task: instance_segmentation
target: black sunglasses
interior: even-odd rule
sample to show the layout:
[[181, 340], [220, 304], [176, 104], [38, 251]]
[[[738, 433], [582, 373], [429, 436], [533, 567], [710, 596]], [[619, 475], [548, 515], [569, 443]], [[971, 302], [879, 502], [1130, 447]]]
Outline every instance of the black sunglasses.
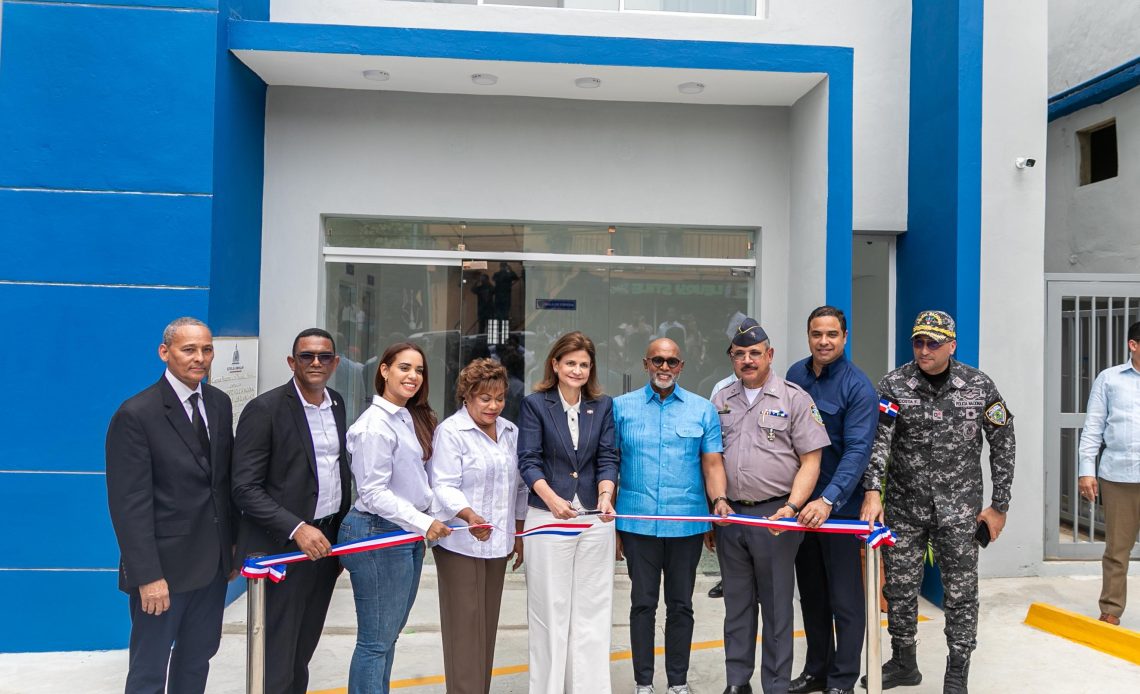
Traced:
[[310, 352], [299, 352], [295, 358], [303, 365], [310, 365], [315, 358], [323, 365], [328, 365], [332, 363], [336, 355], [331, 352], [314, 353]]
[[677, 368], [682, 363], [681, 359], [675, 357], [665, 358], [660, 356], [656, 356], [648, 359], [648, 361], [654, 366], [659, 368], [664, 365], [666, 365], [671, 369]]

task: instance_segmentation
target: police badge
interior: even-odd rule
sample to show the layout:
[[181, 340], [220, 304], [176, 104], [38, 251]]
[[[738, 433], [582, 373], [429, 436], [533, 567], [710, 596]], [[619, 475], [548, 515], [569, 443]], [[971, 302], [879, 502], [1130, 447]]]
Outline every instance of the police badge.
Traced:
[[984, 413], [987, 420], [996, 426], [1003, 426], [1007, 425], [1010, 419], [1009, 413], [1004, 403], [1000, 399], [987, 407]]
[[811, 414], [812, 416], [818, 424], [823, 425], [822, 417], [818, 409], [815, 405], [811, 405]]

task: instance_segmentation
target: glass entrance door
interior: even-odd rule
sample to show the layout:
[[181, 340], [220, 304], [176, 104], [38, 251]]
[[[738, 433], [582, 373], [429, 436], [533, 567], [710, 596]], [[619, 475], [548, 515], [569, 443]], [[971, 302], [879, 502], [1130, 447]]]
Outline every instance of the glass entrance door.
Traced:
[[713, 384], [731, 372], [724, 351], [733, 323], [751, 311], [752, 269], [724, 267], [536, 260], [441, 260], [421, 263], [368, 258], [366, 262], [326, 262], [326, 327], [334, 334], [342, 360], [332, 385], [347, 399], [349, 421], [353, 421], [371, 400], [380, 355], [392, 342], [413, 341], [426, 351], [430, 381], [429, 401], [442, 419], [456, 410], [454, 386], [458, 371], [473, 359], [489, 356], [503, 364], [511, 377], [505, 418], [516, 420], [519, 402], [543, 376], [545, 357], [554, 341], [563, 333], [580, 329], [596, 342], [598, 375], [605, 391], [615, 396], [644, 385], [646, 376], [640, 361], [650, 339], [667, 336], [680, 344], [686, 363], [680, 385], [707, 398]]

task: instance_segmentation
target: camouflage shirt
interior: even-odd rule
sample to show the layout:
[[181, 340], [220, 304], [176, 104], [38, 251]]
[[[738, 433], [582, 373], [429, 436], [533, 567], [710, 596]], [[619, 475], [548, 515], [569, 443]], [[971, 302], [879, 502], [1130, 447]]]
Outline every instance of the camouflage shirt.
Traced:
[[878, 385], [880, 416], [870, 462], [863, 480], [865, 489], [880, 490], [885, 469], [887, 489], [883, 500], [892, 515], [917, 522], [951, 523], [975, 517], [982, 507], [983, 483], [981, 463], [982, 433], [989, 443], [993, 504], [1009, 502], [1014, 469], [1015, 449], [1013, 417], [991, 379], [980, 370], [951, 359], [949, 377], [937, 392], [913, 361], [885, 375]]

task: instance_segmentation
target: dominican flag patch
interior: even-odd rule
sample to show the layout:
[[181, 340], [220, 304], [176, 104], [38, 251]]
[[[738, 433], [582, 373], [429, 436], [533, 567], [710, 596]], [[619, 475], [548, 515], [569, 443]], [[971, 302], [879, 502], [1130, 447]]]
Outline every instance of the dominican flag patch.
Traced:
[[881, 398], [879, 404], [879, 423], [889, 427], [893, 427], [900, 410], [898, 403], [888, 398]]

